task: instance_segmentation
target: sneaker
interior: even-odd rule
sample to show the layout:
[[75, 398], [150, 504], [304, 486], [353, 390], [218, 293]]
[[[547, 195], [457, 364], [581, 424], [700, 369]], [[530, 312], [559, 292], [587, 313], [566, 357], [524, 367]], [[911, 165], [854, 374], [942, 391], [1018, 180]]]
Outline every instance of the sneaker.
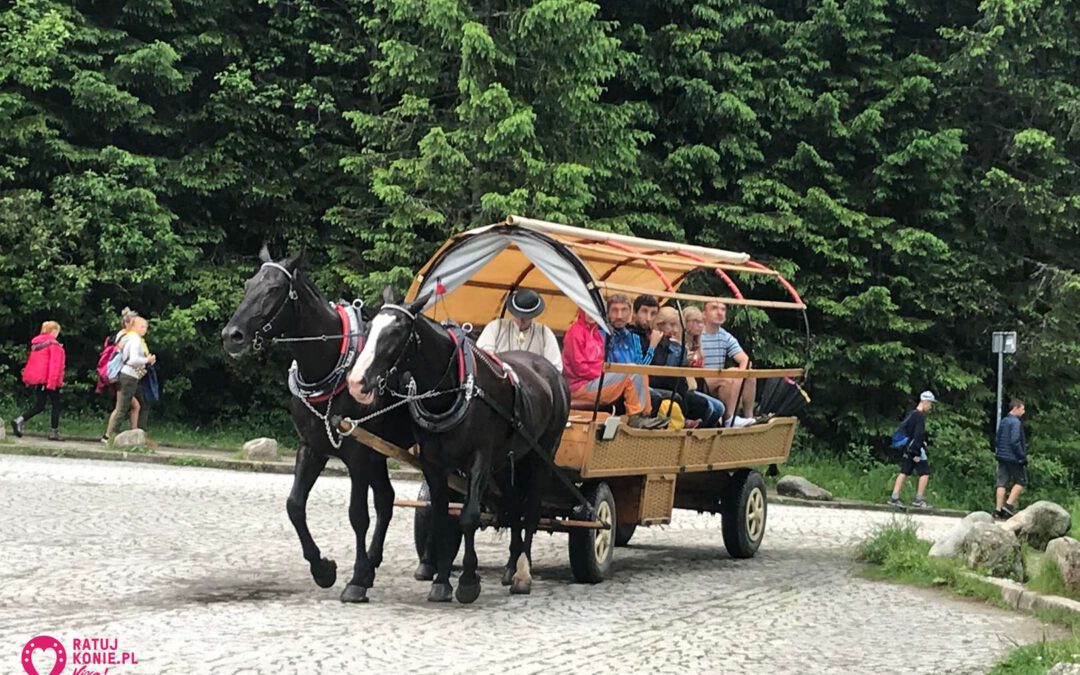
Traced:
[[701, 427], [702, 420], [698, 419], [687, 419], [684, 423], [684, 429], [696, 429]]
[[992, 512], [992, 516], [993, 520], [1006, 520], [1007, 518], [1003, 510], [999, 509]]
[[928, 502], [923, 499], [917, 499], [911, 503], [913, 508], [927, 509], [931, 508]]
[[23, 435], [24, 423], [21, 418], [17, 418], [12, 420], [12, 429], [15, 436], [21, 438]]
[[60, 435], [57, 429], [52, 429], [48, 432], [47, 439], [53, 441], [62, 441], [64, 440]]
[[1003, 519], [1007, 520], [1017, 514], [1014, 507], [1007, 503], [1003, 507], [1001, 511], [1003, 515]]
[[899, 507], [903, 507], [903, 503], [899, 498], [890, 496], [888, 500], [888, 504], [892, 506]]
[[108, 445], [109, 443], [109, 438], [103, 435], [100, 439], [100, 443], [104, 445]]

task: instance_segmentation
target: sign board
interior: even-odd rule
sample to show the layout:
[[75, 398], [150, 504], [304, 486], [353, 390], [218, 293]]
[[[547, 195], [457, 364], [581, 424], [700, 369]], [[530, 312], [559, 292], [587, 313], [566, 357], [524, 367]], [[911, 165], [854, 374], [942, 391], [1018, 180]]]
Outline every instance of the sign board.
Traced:
[[999, 354], [999, 353], [1012, 354], [1017, 351], [1017, 332], [1007, 332], [995, 331], [992, 335], [992, 353]]

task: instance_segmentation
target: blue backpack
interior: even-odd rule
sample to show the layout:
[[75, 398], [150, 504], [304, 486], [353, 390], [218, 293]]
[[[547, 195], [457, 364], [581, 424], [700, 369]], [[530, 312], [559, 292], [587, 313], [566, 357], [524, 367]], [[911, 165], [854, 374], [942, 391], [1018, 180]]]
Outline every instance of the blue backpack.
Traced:
[[911, 414], [905, 417], [891, 437], [890, 441], [892, 449], [902, 449], [907, 447], [911, 441], [905, 433], [905, 427]]

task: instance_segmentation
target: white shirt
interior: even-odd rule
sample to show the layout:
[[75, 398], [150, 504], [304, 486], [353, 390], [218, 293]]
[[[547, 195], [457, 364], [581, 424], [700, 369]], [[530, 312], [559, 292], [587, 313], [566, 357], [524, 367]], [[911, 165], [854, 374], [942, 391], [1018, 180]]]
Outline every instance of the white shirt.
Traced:
[[554, 334], [548, 327], [534, 321], [523, 331], [519, 330], [512, 319], [504, 318], [489, 323], [482, 332], [476, 343], [478, 347], [496, 354], [514, 350], [523, 350], [543, 356], [561, 372], [563, 367], [559, 346]]

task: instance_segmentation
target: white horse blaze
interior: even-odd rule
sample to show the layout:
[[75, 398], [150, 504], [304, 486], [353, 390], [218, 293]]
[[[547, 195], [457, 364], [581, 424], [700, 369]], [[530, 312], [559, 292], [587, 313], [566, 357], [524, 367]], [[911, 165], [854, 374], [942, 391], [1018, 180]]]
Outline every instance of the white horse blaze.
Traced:
[[[367, 340], [348, 377], [350, 392], [362, 403], [360, 391], [361, 384], [372, 364], [376, 354], [381, 333], [394, 322], [394, 317], [387, 314], [379, 314], [373, 319]], [[363, 398], [373, 398], [373, 394], [369, 394]]]

